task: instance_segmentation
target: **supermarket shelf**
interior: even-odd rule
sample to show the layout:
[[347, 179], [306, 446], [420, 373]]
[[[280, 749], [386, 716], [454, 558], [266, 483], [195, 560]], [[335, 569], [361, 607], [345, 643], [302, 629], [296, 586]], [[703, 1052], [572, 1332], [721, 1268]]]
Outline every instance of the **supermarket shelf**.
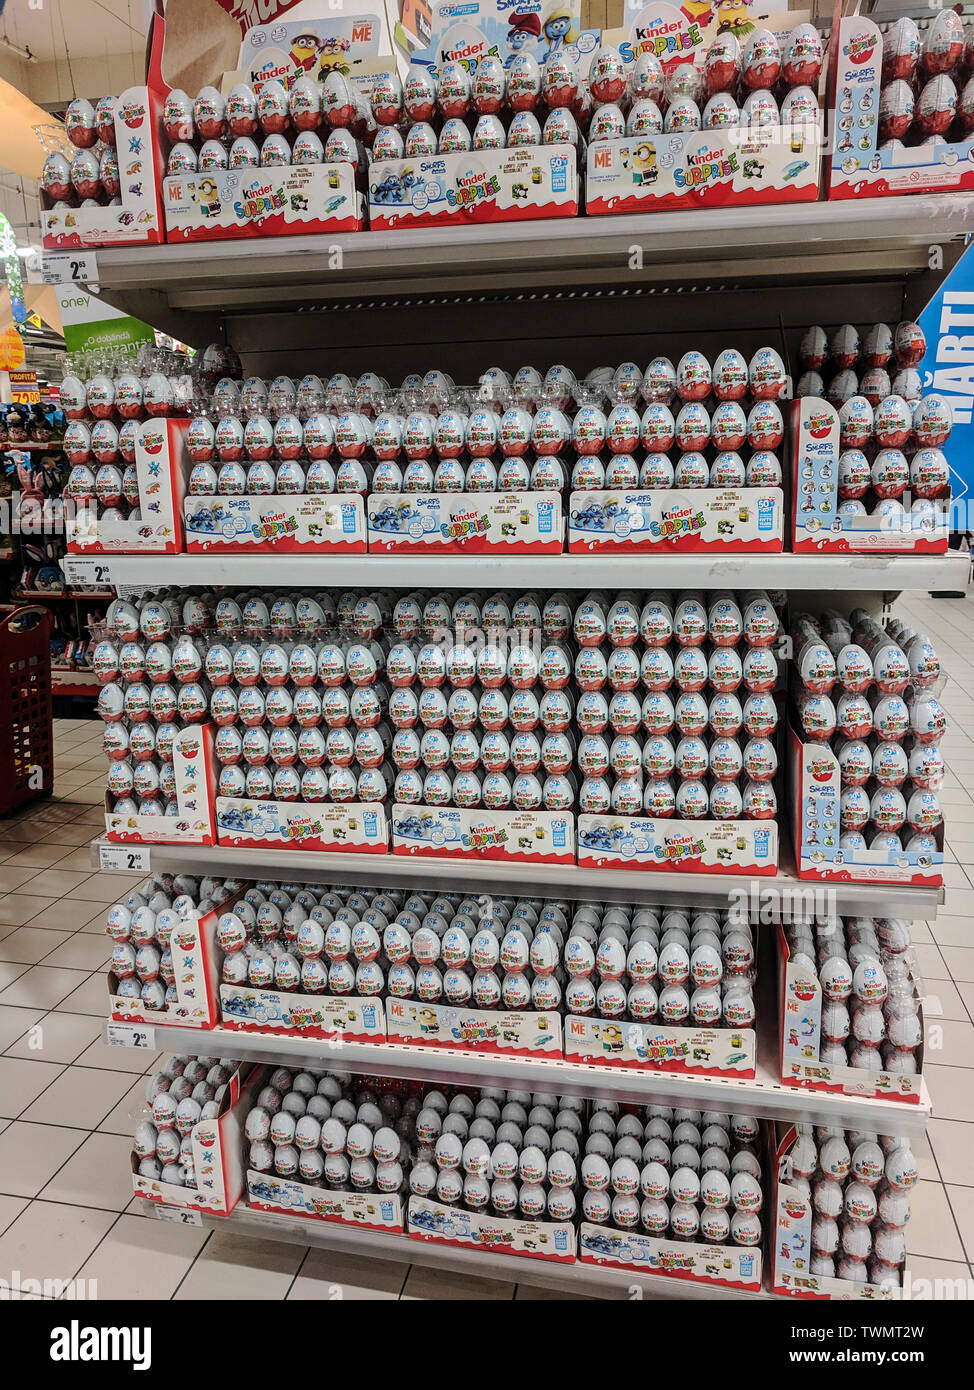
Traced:
[[[349, 556], [227, 555], [113, 555], [102, 558], [114, 585], [194, 584], [402, 586], [414, 569], [416, 581], [426, 586], [543, 586], [580, 591], [596, 586], [629, 587], [640, 572], [647, 582], [657, 568], [669, 587], [755, 586], [810, 591], [822, 590], [889, 593], [899, 590], [964, 589], [970, 580], [971, 558], [963, 551], [940, 556], [873, 556], [781, 554], [699, 555], [662, 553], [644, 558], [632, 555], [488, 556], [401, 556], [370, 554]], [[62, 561], [67, 579], [72, 577], [72, 555]]]
[[6, 442], [0, 446], [0, 452], [15, 451], [38, 451], [50, 453], [59, 453], [63, 451], [61, 440], [45, 443], [30, 441], [19, 443]]
[[[890, 884], [824, 883], [799, 879], [785, 868], [771, 879], [722, 874], [656, 873], [633, 870], [607, 870], [575, 866], [438, 859], [389, 854], [321, 853], [305, 850], [262, 850], [235, 847], [153, 844], [148, 847], [153, 870], [245, 877], [293, 878], [309, 882], [365, 883], [384, 886], [435, 883], [439, 888], [468, 890], [474, 879], [484, 891], [629, 901], [648, 895], [675, 905], [727, 906], [730, 891], [746, 890], [758, 912], [763, 889], [773, 889], [781, 912], [798, 912], [814, 903], [840, 914], [902, 917], [906, 919], [932, 919], [944, 897], [943, 889]], [[110, 843], [103, 836], [91, 841], [92, 866], [98, 867], [100, 845]]]
[[201, 1031], [177, 1027], [155, 1027], [154, 1046], [159, 1051], [182, 1053], [198, 1051], [208, 1055], [246, 1059], [291, 1067], [330, 1066], [355, 1073], [403, 1078], [422, 1077], [437, 1084], [461, 1084], [547, 1091], [590, 1098], [612, 1098], [622, 1103], [645, 1104], [651, 1099], [668, 1105], [752, 1115], [761, 1118], [841, 1126], [915, 1138], [923, 1136], [930, 1113], [930, 1099], [924, 1082], [919, 1105], [781, 1086], [777, 1079], [777, 1029], [774, 1017], [773, 970], [767, 970], [759, 999], [757, 1077], [753, 1080], [649, 1072], [633, 1068], [606, 1068], [569, 1062], [387, 1044], [374, 1044], [239, 1032], [222, 1028]]
[[100, 688], [100, 683], [94, 673], [84, 671], [51, 669], [52, 694], [60, 696], [83, 696], [95, 698]]
[[[378, 1258], [461, 1274], [471, 1274], [512, 1283], [541, 1287], [589, 1297], [632, 1300], [634, 1288], [646, 1299], [742, 1299], [757, 1300], [778, 1297], [765, 1291], [748, 1292], [636, 1271], [621, 1271], [578, 1263], [561, 1265], [551, 1261], [506, 1255], [486, 1250], [465, 1249], [413, 1239], [403, 1235], [364, 1230], [335, 1223], [255, 1211], [241, 1204], [226, 1218], [200, 1213], [192, 1217], [192, 1224], [262, 1240], [274, 1240], [370, 1258]], [[142, 1200], [138, 1203], [143, 1216], [180, 1221], [183, 1208], [160, 1208], [158, 1203]]]
[[12, 598], [35, 601], [76, 601], [111, 602], [115, 597], [114, 592], [89, 593], [75, 590], [59, 591], [43, 591], [15, 590], [12, 594]]
[[[99, 292], [115, 304], [137, 314], [154, 298], [157, 308], [218, 313], [279, 312], [290, 305], [366, 297], [526, 290], [541, 295], [549, 289], [611, 288], [725, 277], [752, 282], [827, 275], [833, 278], [901, 277], [910, 270], [926, 270], [930, 242], [948, 242], [974, 231], [974, 195], [953, 193], [876, 199], [865, 218], [854, 201], [643, 214], [596, 219], [551, 219], [543, 224], [515, 223], [323, 236], [302, 236], [99, 250], [97, 257]], [[644, 269], [632, 270], [633, 246], [644, 249]]]

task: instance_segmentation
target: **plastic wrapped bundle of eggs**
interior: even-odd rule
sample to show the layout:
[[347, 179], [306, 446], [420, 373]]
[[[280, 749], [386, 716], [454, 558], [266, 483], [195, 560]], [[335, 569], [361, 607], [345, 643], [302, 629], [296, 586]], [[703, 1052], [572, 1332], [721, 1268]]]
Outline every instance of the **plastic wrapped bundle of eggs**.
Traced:
[[65, 133], [76, 151], [71, 157], [60, 151], [52, 151], [45, 159], [41, 177], [41, 187], [52, 204], [67, 203], [86, 206], [103, 206], [120, 203], [120, 185], [115, 126], [116, 98], [107, 95], [95, 104], [84, 98], [73, 99], [65, 113]]
[[779, 718], [772, 693], [778, 668], [771, 646], [778, 629], [777, 611], [764, 590], [740, 594], [654, 591], [649, 594], [589, 595], [576, 607], [572, 631], [579, 648], [575, 661], [578, 772], [585, 777], [578, 796], [578, 808], [591, 814], [647, 814], [695, 819], [773, 818], [777, 809], [773, 781], [778, 766], [772, 738]]
[[470, 1095], [460, 1092], [449, 1100], [442, 1090], [427, 1090], [412, 1123], [414, 1161], [407, 1180], [411, 1196], [494, 1217], [538, 1221], [573, 1222], [577, 1211], [577, 1166], [581, 1157], [585, 1103], [577, 1098], [525, 1091], [485, 1088]]
[[720, 34], [709, 46], [701, 66], [690, 61], [671, 65], [667, 73], [654, 53], [643, 53], [632, 63], [626, 63], [617, 49], [605, 45], [592, 56], [588, 86], [593, 109], [588, 132], [590, 141], [649, 133], [678, 132], [755, 125], [805, 125], [820, 122], [817, 87], [823, 59], [823, 44], [817, 29], [808, 23], [797, 26], [782, 46], [771, 30], [757, 27], [743, 45], [732, 31]]
[[922, 1043], [922, 1026], [911, 973], [910, 936], [907, 924], [900, 919], [822, 918], [812, 923], [791, 924], [785, 929], [791, 962], [817, 976], [822, 995], [821, 1029], [819, 1058], [825, 1065], [893, 1075], [916, 1075], [919, 1071], [919, 1049]]
[[954, 11], [936, 15], [922, 33], [911, 17], [902, 17], [887, 29], [882, 38], [882, 82], [879, 105], [879, 137], [884, 146], [925, 143], [947, 137], [954, 126], [953, 140], [965, 139], [974, 123], [974, 89], [971, 85], [971, 39], [965, 35], [962, 19]]
[[395, 1195], [402, 1191], [411, 1163], [411, 1123], [419, 1104], [408, 1096], [406, 1084], [372, 1077], [368, 1081], [339, 1072], [310, 1069], [294, 1072], [282, 1067], [269, 1071], [244, 1121], [244, 1134], [249, 1143], [248, 1158], [251, 1191], [260, 1195], [260, 1175], [277, 1176], [335, 1192], [359, 1192]]
[[[875, 848], [899, 854], [903, 849], [925, 855], [939, 850], [943, 813], [938, 794], [946, 770], [939, 745], [947, 729], [947, 715], [936, 693], [942, 689], [944, 679], [938, 655], [929, 637], [895, 620], [884, 629], [864, 610], [856, 610], [848, 618], [832, 609], [817, 617], [799, 613], [793, 625], [799, 687], [795, 705], [798, 723], [805, 740], [830, 744], [838, 762], [842, 792], [839, 809], [840, 847], [844, 850]], [[814, 842], [820, 830], [834, 832], [834, 809], [826, 814], [831, 823], [807, 828]]]
[[233, 1058], [170, 1056], [161, 1068], [147, 1080], [145, 1093], [150, 1115], [138, 1124], [132, 1141], [138, 1175], [153, 1182], [193, 1189], [198, 1187], [193, 1134], [198, 1124], [218, 1118], [227, 1094], [227, 1087], [239, 1065]]
[[[758, 1246], [762, 1237], [763, 1184], [760, 1122], [749, 1116], [657, 1106], [634, 1109], [608, 1101], [595, 1101], [589, 1118], [579, 1170], [583, 1188], [582, 1221], [627, 1230], [640, 1230], [656, 1238], [713, 1245]], [[599, 1236], [582, 1228], [582, 1243], [598, 1250]]]
[[569, 979], [564, 998], [568, 1013], [608, 1020], [677, 1026], [753, 1028], [755, 1015], [756, 946], [750, 922], [738, 914], [702, 911], [689, 915], [681, 910], [613, 903], [602, 906], [586, 903], [575, 906], [563, 952], [563, 963]]
[[296, 164], [349, 163], [356, 165], [365, 158], [359, 142], [369, 143], [377, 130], [367, 105], [356, 85], [338, 72], [329, 73], [322, 84], [306, 73], [287, 86], [276, 80], [265, 81], [257, 92], [247, 83], [236, 83], [225, 97], [213, 86], [204, 87], [193, 100], [182, 90], [172, 90], [166, 102], [162, 121], [171, 145], [166, 168], [169, 175], [190, 175], [201, 171]]
[[140, 999], [147, 1009], [160, 1012], [179, 1004], [173, 964], [172, 934], [206, 916], [239, 891], [242, 885], [237, 880], [197, 879], [188, 875], [157, 875], [134, 890], [122, 901], [108, 908], [105, 931], [114, 943], [110, 965], [112, 994], [119, 999]]
[[905, 1253], [904, 1229], [910, 1217], [910, 1194], [918, 1179], [918, 1166], [907, 1139], [882, 1136], [872, 1132], [800, 1125], [787, 1136], [782, 1155], [782, 1182], [808, 1204], [812, 1216], [810, 1274], [881, 1287], [897, 1287], [901, 1284]]
[[[385, 994], [388, 963], [381, 942], [388, 923], [402, 912], [404, 895], [397, 890], [359, 889], [288, 882], [263, 882], [253, 885], [217, 919], [216, 942], [223, 955], [221, 974], [223, 984], [247, 986], [248, 990], [272, 989], [285, 993], [374, 996]], [[414, 894], [415, 904], [424, 901]]]

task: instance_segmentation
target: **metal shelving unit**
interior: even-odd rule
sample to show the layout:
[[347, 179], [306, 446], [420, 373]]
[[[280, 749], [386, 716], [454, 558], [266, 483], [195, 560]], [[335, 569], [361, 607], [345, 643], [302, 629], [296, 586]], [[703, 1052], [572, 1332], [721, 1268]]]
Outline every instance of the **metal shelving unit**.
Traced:
[[[449, 363], [458, 381], [474, 381], [490, 360], [566, 360], [576, 369], [642, 355], [648, 340], [671, 339], [674, 353], [733, 335], [743, 348], [780, 337], [792, 352], [802, 326], [847, 318], [890, 322], [919, 313], [938, 277], [930, 247], [939, 245], [946, 270], [974, 231], [974, 193], [876, 199], [865, 214], [855, 202], [743, 208], [396, 232], [109, 249], [97, 253], [99, 291], [106, 300], [200, 347], [228, 330], [248, 372], [269, 376], [296, 368], [359, 371], [378, 366], [391, 381], [416, 368]], [[762, 587], [887, 597], [901, 590], [963, 589], [970, 575], [970, 556], [664, 555], [646, 564], [628, 557], [211, 556], [105, 556], [113, 585], [273, 585], [606, 588], [663, 582], [672, 587]], [[931, 1113], [927, 1090], [918, 1106], [784, 1087], [777, 1080], [776, 971], [765, 968], [759, 985], [757, 1074], [753, 1082], [657, 1073], [436, 1049], [344, 1043], [230, 1031], [155, 1028], [150, 1046], [181, 1052], [191, 1049], [288, 1065], [331, 1065], [356, 1073], [536, 1089], [644, 1103], [652, 1095], [667, 1103], [919, 1137]], [[152, 869], [326, 882], [419, 885], [621, 901], [646, 897], [680, 905], [719, 906], [735, 887], [759, 910], [762, 890], [773, 889], [779, 908], [825, 905], [839, 914], [931, 918], [944, 897], [941, 888], [800, 881], [787, 857], [775, 878], [626, 871], [284, 850], [155, 845], [148, 847]], [[469, 1251], [345, 1226], [261, 1213], [240, 1205], [228, 1218], [200, 1218], [210, 1228], [606, 1297], [694, 1298], [766, 1297], [648, 1274]]]
[[[633, 1068], [587, 1066], [564, 1061], [502, 1056], [451, 1049], [345, 1042], [219, 1029], [201, 1031], [175, 1027], [153, 1029], [156, 1050], [181, 1053], [200, 1048], [205, 1054], [293, 1067], [331, 1066], [358, 1074], [424, 1079], [431, 1084], [457, 1084], [549, 1091], [588, 1098], [609, 1097], [622, 1103], [645, 1104], [652, 1100], [675, 1107], [716, 1110], [771, 1119], [843, 1126], [887, 1134], [921, 1138], [930, 1114], [930, 1099], [924, 1085], [920, 1104], [908, 1104], [853, 1095], [805, 1090], [781, 1085], [778, 1080], [773, 992], [765, 985], [759, 1007], [757, 1076], [752, 1080], [643, 1071]], [[112, 1026], [116, 1046], [123, 1028], [105, 1024], [105, 1037]]]
[[[657, 1299], [738, 1299], [761, 1300], [779, 1297], [763, 1289], [752, 1292], [648, 1273], [635, 1269], [627, 1271], [580, 1263], [562, 1264], [549, 1260], [511, 1256], [484, 1249], [467, 1249], [411, 1238], [406, 1235], [361, 1229], [329, 1222], [258, 1211], [241, 1204], [225, 1217], [195, 1212], [186, 1223], [218, 1231], [324, 1249], [336, 1252], [411, 1264], [597, 1298], [632, 1300], [636, 1289], [639, 1297]], [[139, 1204], [144, 1216], [180, 1222], [183, 1208], [161, 1208], [158, 1204], [144, 1199]]]
[[[784, 866], [774, 877], [752, 878], [743, 875], [596, 869], [575, 865], [521, 864], [498, 861], [453, 860], [394, 854], [324, 853], [301, 850], [236, 848], [228, 846], [150, 845], [148, 849], [153, 870], [252, 878], [293, 878], [298, 881], [402, 885], [436, 884], [437, 888], [467, 890], [474, 881], [486, 891], [627, 902], [647, 894], [671, 904], [701, 907], [727, 906], [729, 892], [736, 889], [747, 895], [747, 906], [760, 911], [762, 889], [771, 889], [781, 910], [798, 914], [809, 907], [844, 914], [926, 919], [935, 917], [944, 889], [912, 886], [800, 880]], [[91, 862], [97, 866], [104, 836], [91, 843]]]
[[[660, 554], [644, 559], [630, 555], [488, 556], [399, 556], [374, 554], [345, 556], [255, 555], [175, 555], [166, 557], [123, 555], [103, 557], [113, 584], [149, 586], [163, 581], [183, 585], [237, 585], [393, 586], [412, 582], [449, 587], [534, 586], [577, 591], [597, 586], [626, 587], [632, 583], [635, 564], [648, 582], [662, 566], [667, 587], [754, 586], [816, 592], [824, 587], [876, 593], [966, 587], [972, 561], [967, 553], [954, 552], [943, 556], [903, 556], [786, 554], [724, 555]], [[65, 572], [70, 581], [76, 557], [66, 556]]]

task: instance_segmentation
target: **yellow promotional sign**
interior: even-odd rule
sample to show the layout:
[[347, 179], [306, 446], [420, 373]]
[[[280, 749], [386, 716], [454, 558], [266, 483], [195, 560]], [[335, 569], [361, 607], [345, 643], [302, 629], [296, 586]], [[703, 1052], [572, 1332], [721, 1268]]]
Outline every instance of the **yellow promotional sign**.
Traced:
[[0, 370], [14, 370], [23, 366], [26, 356], [23, 338], [16, 328], [12, 326], [0, 333]]

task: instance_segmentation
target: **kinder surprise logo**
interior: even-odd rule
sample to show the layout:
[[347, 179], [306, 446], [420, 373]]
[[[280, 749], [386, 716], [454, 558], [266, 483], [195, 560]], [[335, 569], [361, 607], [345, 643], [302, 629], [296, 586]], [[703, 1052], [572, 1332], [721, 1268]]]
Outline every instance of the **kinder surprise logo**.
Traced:
[[163, 449], [165, 437], [161, 431], [152, 430], [143, 433], [141, 442], [145, 452], [151, 455], [159, 454]]
[[195, 739], [186, 739], [184, 738], [181, 743], [180, 748], [183, 757], [190, 759], [198, 756], [200, 749], [200, 743]]
[[800, 979], [792, 983], [792, 990], [796, 998], [804, 1002], [808, 1002], [814, 999], [816, 994], [815, 986], [809, 979]]
[[801, 1219], [805, 1214], [806, 1208], [803, 1203], [788, 1199], [784, 1204], [787, 1215], [793, 1219]]
[[119, 109], [118, 114], [124, 125], [129, 129], [137, 129], [142, 125], [145, 118], [145, 107], [139, 102], [131, 101], [122, 105]]
[[814, 756], [809, 760], [808, 769], [813, 780], [822, 783], [830, 781], [832, 773], [832, 760], [824, 755], [818, 757]]
[[815, 440], [825, 439], [830, 433], [832, 426], [832, 421], [830, 416], [824, 413], [818, 413], [809, 417], [806, 423], [806, 429]]
[[872, 56], [875, 48], [876, 38], [875, 34], [864, 32], [853, 35], [843, 50], [844, 54], [853, 65], [860, 66], [869, 60]]
[[196, 942], [195, 932], [188, 929], [183, 929], [177, 938], [177, 944], [181, 950], [189, 952], [194, 949]]

